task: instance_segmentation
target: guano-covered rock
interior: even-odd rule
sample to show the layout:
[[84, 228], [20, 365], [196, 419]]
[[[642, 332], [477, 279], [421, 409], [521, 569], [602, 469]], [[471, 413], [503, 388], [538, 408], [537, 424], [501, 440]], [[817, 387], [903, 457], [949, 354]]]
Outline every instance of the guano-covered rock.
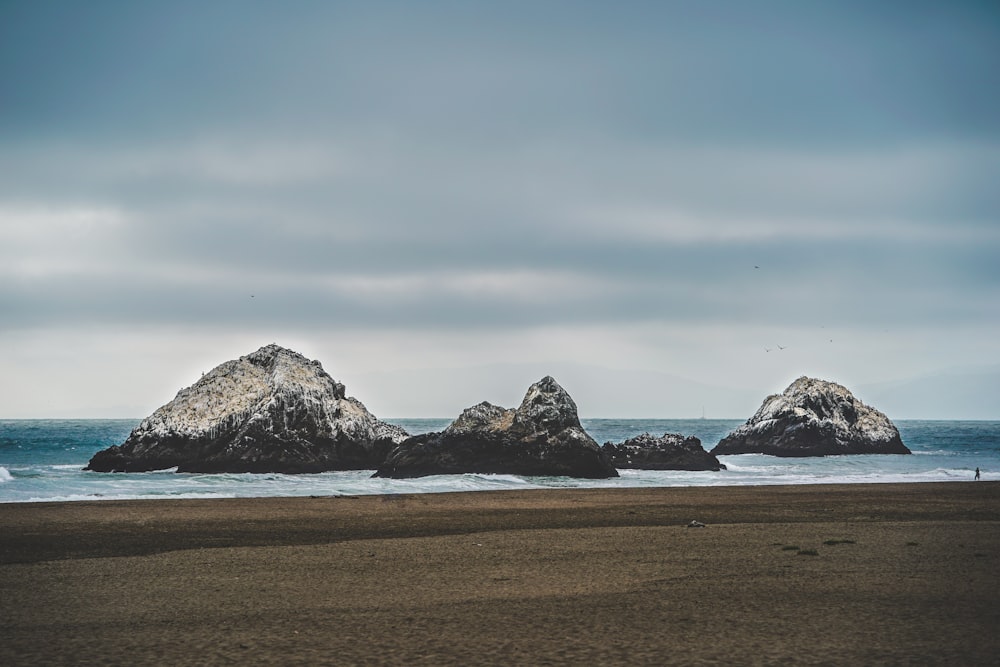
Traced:
[[467, 409], [444, 431], [419, 435], [408, 439], [393, 450], [374, 476], [400, 478], [442, 474], [478, 473], [483, 474], [511, 474], [535, 476], [566, 476], [584, 478], [607, 478], [619, 475], [597, 443], [581, 428], [576, 406], [569, 394], [551, 377], [546, 377], [531, 386], [518, 409], [507, 409], [484, 402]]
[[280, 473], [310, 473], [334, 470], [371, 469], [379, 467], [389, 450], [409, 435], [400, 428], [377, 420], [360, 401], [345, 395], [345, 386], [329, 377], [318, 361], [312, 361], [295, 352], [272, 344], [215, 368], [140, 423], [123, 444], [96, 453], [85, 469], [102, 472], [139, 472], [177, 467], [179, 472]]
[[904, 446], [897, 429], [886, 415], [856, 399], [845, 387], [832, 382], [803, 377], [792, 383], [782, 394], [769, 396], [758, 410], [747, 422], [725, 437], [710, 451], [715, 456], [754, 453], [786, 457], [796, 457], [859, 454], [909, 454], [910, 450]]
[[727, 469], [715, 456], [706, 451], [697, 437], [666, 433], [658, 438], [646, 433], [618, 443], [606, 442], [602, 447], [616, 469], [670, 470], [693, 471], [718, 471]]

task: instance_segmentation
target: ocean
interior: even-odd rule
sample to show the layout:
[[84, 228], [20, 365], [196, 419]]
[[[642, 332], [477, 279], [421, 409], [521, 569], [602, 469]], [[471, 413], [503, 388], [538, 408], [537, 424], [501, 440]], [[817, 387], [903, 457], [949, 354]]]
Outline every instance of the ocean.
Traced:
[[[0, 503], [109, 499], [248, 497], [389, 494], [544, 488], [594, 488], [852, 483], [918, 482], [972, 480], [978, 466], [984, 480], [1000, 480], [1000, 421], [896, 421], [904, 442], [914, 455], [877, 455], [787, 459], [760, 455], [719, 456], [729, 470], [712, 472], [622, 470], [620, 478], [603, 480], [505, 475], [446, 475], [404, 480], [371, 479], [371, 470], [300, 475], [268, 474], [180, 474], [169, 471], [121, 474], [86, 472], [82, 469], [96, 451], [123, 442], [140, 420], [0, 420]], [[582, 419], [582, 425], [599, 443], [620, 441], [642, 433], [679, 433], [698, 437], [707, 451], [743, 420], [650, 420]], [[444, 429], [451, 419], [387, 419], [414, 434]]]

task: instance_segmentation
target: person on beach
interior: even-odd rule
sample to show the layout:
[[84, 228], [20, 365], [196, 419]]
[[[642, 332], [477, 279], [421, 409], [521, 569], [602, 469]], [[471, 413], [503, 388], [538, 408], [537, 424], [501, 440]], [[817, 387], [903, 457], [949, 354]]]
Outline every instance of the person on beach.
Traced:
[[976, 480], [980, 480], [980, 469], [977, 467], [975, 470], [975, 475], [974, 479]]

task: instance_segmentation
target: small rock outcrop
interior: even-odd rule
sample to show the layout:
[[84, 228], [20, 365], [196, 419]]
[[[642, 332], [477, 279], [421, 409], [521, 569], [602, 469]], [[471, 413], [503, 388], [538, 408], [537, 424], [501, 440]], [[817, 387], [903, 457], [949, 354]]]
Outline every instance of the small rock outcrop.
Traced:
[[727, 469], [715, 456], [705, 451], [698, 437], [667, 433], [658, 438], [645, 433], [616, 444], [608, 441], [601, 447], [617, 469], [674, 470], [693, 471], [719, 471]]
[[566, 476], [584, 478], [618, 477], [618, 473], [598, 445], [581, 427], [575, 403], [566, 391], [551, 377], [546, 377], [531, 386], [518, 409], [507, 409], [484, 402], [467, 409], [443, 431], [415, 436], [403, 442], [390, 453], [385, 462], [375, 473], [376, 477], [405, 478], [441, 474], [479, 473], [484, 474], [510, 474], [534, 476]]
[[897, 429], [883, 413], [862, 403], [840, 384], [801, 376], [781, 394], [769, 396], [758, 410], [747, 422], [725, 437], [710, 451], [714, 456], [755, 453], [786, 457], [799, 457], [856, 454], [909, 454], [910, 450], [904, 446]]
[[345, 396], [345, 386], [329, 377], [318, 361], [311, 361], [296, 352], [271, 344], [249, 355], [219, 365], [140, 423], [123, 444], [96, 453], [85, 469], [102, 472], [139, 472], [177, 467], [179, 472], [280, 473], [300, 473], [377, 468], [391, 449], [409, 436], [403, 429], [377, 420], [359, 400]]

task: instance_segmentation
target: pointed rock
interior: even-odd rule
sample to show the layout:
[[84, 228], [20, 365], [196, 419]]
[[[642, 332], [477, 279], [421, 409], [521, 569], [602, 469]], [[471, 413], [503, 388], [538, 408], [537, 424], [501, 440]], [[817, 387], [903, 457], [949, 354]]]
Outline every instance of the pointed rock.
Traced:
[[751, 453], [788, 457], [795, 457], [858, 454], [910, 454], [902, 442], [898, 430], [886, 415], [856, 399], [845, 387], [832, 382], [802, 377], [790, 385], [782, 394], [769, 396], [758, 411], [743, 425], [721, 440], [711, 452], [715, 456]]
[[617, 444], [608, 441], [601, 447], [617, 469], [705, 471], [716, 471], [725, 470], [726, 466], [719, 462], [717, 458], [704, 450], [701, 441], [697, 437], [666, 433], [661, 438], [645, 433]]
[[587, 478], [617, 477], [618, 473], [597, 444], [580, 426], [576, 405], [568, 394], [552, 377], [546, 377], [531, 386], [518, 409], [507, 409], [484, 402], [467, 409], [442, 432], [423, 434], [407, 439], [391, 452], [374, 476], [399, 478], [443, 474], [479, 473], [484, 474], [512, 474], [534, 476], [565, 476]]
[[400, 428], [377, 420], [359, 400], [345, 396], [345, 386], [329, 377], [318, 361], [312, 361], [295, 352], [272, 344], [215, 368], [140, 423], [123, 444], [95, 453], [86, 469], [103, 472], [139, 472], [177, 467], [179, 472], [265, 472], [296, 473], [378, 468], [389, 450], [409, 435]]

